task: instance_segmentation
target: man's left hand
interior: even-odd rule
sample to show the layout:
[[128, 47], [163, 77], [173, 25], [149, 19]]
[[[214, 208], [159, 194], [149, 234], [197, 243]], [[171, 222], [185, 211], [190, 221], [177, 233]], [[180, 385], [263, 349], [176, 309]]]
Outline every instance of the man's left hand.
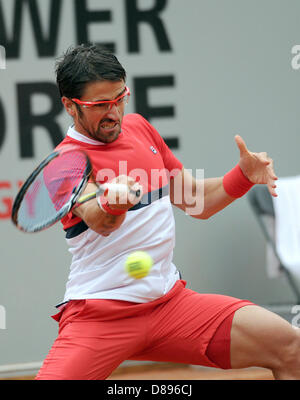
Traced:
[[273, 160], [268, 156], [266, 152], [257, 153], [249, 151], [244, 141], [240, 135], [236, 135], [235, 140], [240, 152], [240, 156], [239, 165], [241, 169], [244, 174], [252, 183], [259, 184], [266, 184], [270, 193], [273, 197], [277, 197], [276, 188], [275, 182], [278, 178], [275, 173], [273, 167]]

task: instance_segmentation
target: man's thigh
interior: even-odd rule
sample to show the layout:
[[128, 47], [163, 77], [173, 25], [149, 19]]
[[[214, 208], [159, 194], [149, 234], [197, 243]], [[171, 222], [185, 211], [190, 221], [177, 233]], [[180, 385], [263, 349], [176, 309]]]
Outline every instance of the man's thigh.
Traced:
[[[95, 380], [106, 379], [113, 371], [116, 368], [133, 353], [140, 350], [145, 343], [144, 336], [144, 322], [140, 317], [128, 319], [97, 320], [97, 317], [88, 319], [84, 316], [90, 313], [89, 306], [89, 302], [84, 309], [85, 313], [70, 319], [65, 323], [46, 358], [36, 378], [45, 380], [84, 380], [91, 379]], [[95, 302], [92, 307], [95, 309]]]
[[293, 339], [295, 332], [291, 324], [278, 315], [268, 310], [258, 306], [252, 305], [236, 311], [233, 320], [231, 334], [231, 363], [233, 368], [243, 368], [253, 366], [259, 366], [267, 368], [273, 368], [277, 359], [279, 365], [282, 351]]
[[212, 361], [208, 356], [206, 351], [208, 346], [222, 322], [232, 315], [237, 309], [253, 303], [228, 296], [209, 294], [200, 294], [189, 289], [185, 289], [176, 296], [166, 303], [161, 305], [153, 310], [149, 322], [151, 325], [148, 336], [148, 345], [142, 352], [134, 354], [130, 359], [172, 362], [219, 367], [222, 363], [218, 361], [223, 358], [222, 349], [220, 346], [220, 353]]

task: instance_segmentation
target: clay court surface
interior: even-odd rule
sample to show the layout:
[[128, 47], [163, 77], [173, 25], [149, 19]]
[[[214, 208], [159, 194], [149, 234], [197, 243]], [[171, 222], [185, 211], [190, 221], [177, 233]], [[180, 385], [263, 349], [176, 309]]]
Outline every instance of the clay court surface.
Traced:
[[[156, 364], [149, 364], [130, 366], [122, 366], [115, 370], [108, 380], [188, 380], [273, 380], [273, 375], [269, 370], [260, 368], [252, 368], [240, 370], [222, 370], [211, 368], [206, 368], [202, 367], [177, 364], [163, 363], [158, 363]], [[18, 377], [4, 378], [7, 380], [30, 380], [34, 378], [33, 376], [24, 376], [22, 377]]]
[[187, 380], [273, 380], [273, 375], [269, 370], [260, 368], [252, 368], [240, 370], [221, 370], [210, 368], [169, 364], [154, 364], [156, 365], [138, 366], [126, 368], [121, 367], [114, 372], [109, 378], [109, 380]]

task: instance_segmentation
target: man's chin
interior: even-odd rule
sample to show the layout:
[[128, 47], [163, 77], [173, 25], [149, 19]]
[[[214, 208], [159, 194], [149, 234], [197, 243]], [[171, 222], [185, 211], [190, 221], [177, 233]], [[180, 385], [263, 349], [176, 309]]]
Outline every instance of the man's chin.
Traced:
[[106, 129], [100, 128], [97, 133], [97, 139], [105, 143], [110, 143], [116, 140], [121, 132], [119, 125], [112, 129]]

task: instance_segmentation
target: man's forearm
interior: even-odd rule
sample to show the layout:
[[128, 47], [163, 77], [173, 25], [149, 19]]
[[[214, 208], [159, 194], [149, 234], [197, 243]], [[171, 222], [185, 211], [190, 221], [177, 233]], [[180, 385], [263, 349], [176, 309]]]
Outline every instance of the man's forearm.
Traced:
[[[203, 192], [203, 207], [201, 212], [196, 214], [192, 213], [193, 209], [190, 205], [187, 210], [189, 215], [195, 218], [202, 219], [206, 219], [210, 217], [223, 209], [234, 201], [236, 199], [229, 196], [224, 189], [223, 182], [223, 177], [216, 178], [209, 178], [204, 180], [204, 182], [197, 182], [196, 180], [196, 185], [204, 185]], [[200, 189], [198, 189], [197, 193], [200, 193]], [[199, 199], [196, 200], [199, 202]]]
[[[170, 196], [172, 204], [178, 207], [194, 218], [201, 219], [206, 219], [220, 211], [230, 204], [237, 198], [245, 194], [253, 184], [245, 177], [240, 172], [237, 177], [236, 168], [228, 172], [224, 177], [210, 178], [200, 180], [196, 180], [185, 168], [172, 180], [170, 187]], [[232, 186], [236, 190], [232, 191]]]
[[114, 231], [120, 227], [124, 220], [126, 214], [120, 215], [112, 215], [108, 213], [101, 209], [98, 204], [96, 198], [88, 202], [83, 204], [73, 212], [82, 219], [91, 229], [100, 234], [104, 236], [107, 236]]
[[223, 185], [223, 177], [214, 178], [210, 178], [202, 180], [196, 180], [187, 170], [183, 169], [174, 179], [171, 183], [170, 195], [172, 204], [176, 206], [194, 218], [201, 219], [206, 219], [213, 215], [227, 206], [235, 200], [231, 197], [225, 192]]

